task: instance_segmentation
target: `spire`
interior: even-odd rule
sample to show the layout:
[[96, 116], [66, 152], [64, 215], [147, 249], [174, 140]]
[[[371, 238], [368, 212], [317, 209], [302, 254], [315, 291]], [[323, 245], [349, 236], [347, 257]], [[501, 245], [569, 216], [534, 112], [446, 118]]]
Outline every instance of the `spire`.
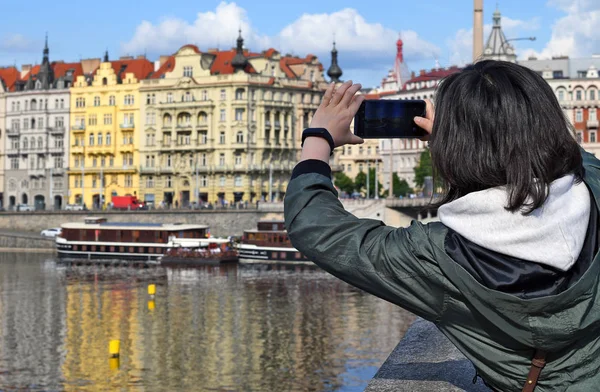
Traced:
[[40, 66], [40, 69], [35, 79], [40, 80], [42, 89], [49, 89], [53, 87], [54, 81], [54, 72], [50, 63], [49, 56], [48, 34], [46, 32], [45, 40], [45, 44], [43, 52], [43, 60]]
[[239, 35], [237, 40], [236, 53], [234, 57], [231, 62], [232, 67], [236, 70], [244, 70], [248, 64], [248, 61], [244, 55], [243, 49], [243, 45], [244, 41], [242, 36], [241, 27], [239, 30]]
[[106, 49], [103, 60], [103, 62], [109, 62], [109, 58], [108, 49]]
[[327, 75], [331, 78], [332, 82], [338, 83], [343, 73], [341, 68], [339, 67], [338, 62], [338, 52], [336, 48], [335, 41], [333, 43], [333, 48], [331, 52], [331, 56], [332, 60], [331, 65], [327, 72]]
[[516, 56], [513, 47], [508, 42], [502, 29], [501, 22], [501, 13], [497, 8], [493, 14], [493, 26], [485, 47], [482, 58], [506, 61], [516, 61]]

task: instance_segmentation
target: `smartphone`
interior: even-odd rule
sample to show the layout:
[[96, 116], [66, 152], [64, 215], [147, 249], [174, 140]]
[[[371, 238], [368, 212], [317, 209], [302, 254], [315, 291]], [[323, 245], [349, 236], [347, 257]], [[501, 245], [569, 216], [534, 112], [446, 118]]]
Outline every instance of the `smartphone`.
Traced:
[[418, 126], [414, 121], [415, 116], [425, 117], [426, 111], [426, 103], [422, 100], [365, 100], [362, 103], [354, 119], [354, 134], [365, 139], [382, 138], [380, 139], [393, 138], [421, 138], [427, 135], [426, 131]]

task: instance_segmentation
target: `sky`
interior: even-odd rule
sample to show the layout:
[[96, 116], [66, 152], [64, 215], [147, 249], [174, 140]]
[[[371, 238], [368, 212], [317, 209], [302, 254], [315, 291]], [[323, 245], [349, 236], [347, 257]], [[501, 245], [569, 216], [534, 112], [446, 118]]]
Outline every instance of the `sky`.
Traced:
[[[86, 2], [71, 0], [56, 2], [28, 0], [26, 8], [33, 11], [27, 13], [21, 3], [13, 1], [0, 4], [0, 66], [41, 63], [44, 35], [48, 32], [51, 60], [77, 61], [83, 58], [101, 57], [106, 49], [113, 60], [119, 56], [145, 54], [153, 61], [160, 55], [175, 53], [183, 44], [194, 43], [202, 50], [217, 47], [223, 49], [234, 47], [238, 29], [242, 29], [246, 47], [253, 51], [260, 51], [273, 47], [282, 53], [303, 56], [309, 53], [317, 55], [325, 66], [329, 67], [332, 42], [336, 41], [344, 80], [352, 79], [366, 87], [375, 87], [393, 66], [396, 49], [395, 43], [399, 36], [403, 38], [405, 60], [410, 70], [417, 72], [438, 66], [464, 65], [470, 62], [472, 55], [473, 0], [309, 0], [295, 1], [275, 0], [199, 1], [179, 0], [168, 2], [161, 0], [130, 1], [106, 0], [99, 2]], [[600, 53], [600, 41], [596, 32], [600, 24], [600, 0], [484, 0], [485, 41], [491, 28], [493, 11], [498, 7], [502, 14], [502, 24], [507, 38], [536, 37], [536, 41], [513, 41], [520, 59], [534, 55], [543, 58], [559, 55], [582, 57]]]

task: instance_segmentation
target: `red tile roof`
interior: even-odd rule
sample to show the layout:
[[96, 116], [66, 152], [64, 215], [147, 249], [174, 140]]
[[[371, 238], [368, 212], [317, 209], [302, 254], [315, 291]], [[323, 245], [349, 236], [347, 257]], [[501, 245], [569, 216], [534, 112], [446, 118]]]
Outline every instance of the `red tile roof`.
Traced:
[[[153, 72], [154, 68], [154, 64], [145, 58], [141, 59], [121, 60], [111, 61], [112, 68], [116, 74], [121, 74], [121, 78], [124, 78], [127, 73], [133, 73], [135, 77], [139, 80], [145, 79]], [[121, 73], [121, 68], [123, 70]]]
[[201, 52], [197, 46], [192, 44], [188, 44], [183, 46], [178, 50], [181, 50], [185, 48], [191, 48], [195, 53], [200, 54], [201, 54]]
[[168, 72], [172, 72], [175, 66], [175, 57], [173, 56], [169, 56], [167, 60], [159, 67], [159, 69], [150, 76], [150, 79], [158, 79]]
[[[236, 54], [236, 50], [233, 49], [228, 51], [220, 51], [215, 53], [216, 57], [211, 67], [211, 74], [215, 75], [216, 74], [224, 75], [225, 74], [234, 74], [234, 69], [231, 64], [231, 60], [232, 61]], [[244, 71], [247, 73], [258, 73], [249, 62]], [[257, 57], [261, 54], [252, 53], [244, 51], [245, 58], [253, 57]]]
[[[51, 65], [54, 72], [55, 78], [59, 78], [64, 76], [67, 72], [67, 71], [72, 69], [74, 72], [74, 80], [78, 76], [83, 74], [81, 63], [73, 63], [55, 62], [51, 62]], [[40, 65], [36, 65], [26, 74], [24, 76], [21, 80], [27, 80], [30, 74], [35, 77], [39, 73]]]
[[20, 73], [18, 69], [14, 67], [7, 67], [5, 68], [0, 68], [0, 79], [2, 79], [6, 85], [7, 89], [10, 91], [14, 91], [15, 84], [20, 78]]
[[410, 83], [414, 83], [424, 81], [437, 80], [442, 79], [448, 76], [458, 72], [463, 69], [456, 66], [454, 66], [447, 69], [441, 68], [432, 70], [428, 72], [422, 72], [414, 77], [408, 80], [406, 84]]
[[376, 93], [371, 93], [373, 94], [364, 94], [365, 99], [368, 100], [375, 100], [380, 99], [380, 94]]

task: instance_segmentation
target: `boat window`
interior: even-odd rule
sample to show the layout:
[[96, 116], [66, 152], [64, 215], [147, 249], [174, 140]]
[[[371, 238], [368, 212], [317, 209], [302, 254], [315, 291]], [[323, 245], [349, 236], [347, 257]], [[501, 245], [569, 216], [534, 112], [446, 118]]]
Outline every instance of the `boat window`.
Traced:
[[280, 252], [280, 258], [284, 260], [286, 259], [286, 253], [284, 252]]
[[277, 260], [277, 252], [272, 252], [271, 259], [273, 260]]

